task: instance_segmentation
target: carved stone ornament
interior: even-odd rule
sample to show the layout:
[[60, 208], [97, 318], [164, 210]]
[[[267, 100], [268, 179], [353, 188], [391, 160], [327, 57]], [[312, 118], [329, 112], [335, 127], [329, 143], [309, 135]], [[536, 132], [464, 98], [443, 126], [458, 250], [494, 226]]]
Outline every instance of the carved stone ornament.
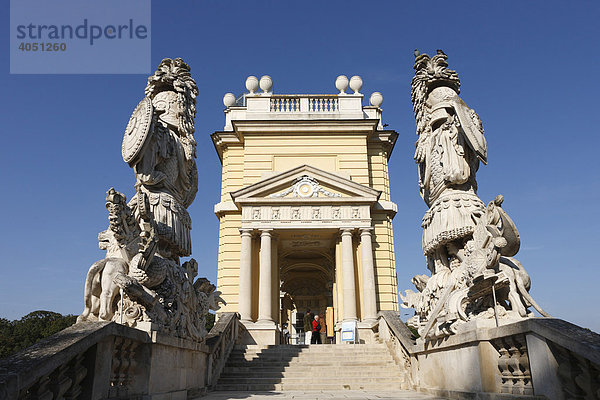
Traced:
[[519, 251], [520, 239], [516, 226], [501, 206], [504, 200], [500, 195], [486, 206], [477, 195], [476, 173], [480, 162], [487, 163], [487, 147], [482, 124], [476, 112], [468, 107], [459, 96], [460, 81], [456, 72], [447, 68], [446, 55], [440, 49], [433, 58], [415, 51], [415, 75], [412, 81], [411, 93], [418, 137], [414, 159], [419, 165], [419, 184], [421, 195], [429, 208], [423, 218], [423, 249], [431, 275], [417, 275], [412, 280], [418, 292], [407, 290], [405, 294], [400, 294], [405, 308], [414, 308], [415, 314], [408, 322], [424, 338], [442, 337], [456, 333], [461, 324], [477, 319], [494, 319], [499, 324], [533, 316], [529, 309], [532, 305], [541, 315], [548, 316], [528, 293], [531, 284], [529, 276], [519, 261], [512, 257]]
[[135, 108], [126, 127], [122, 144], [122, 156], [124, 161], [131, 165], [135, 164], [149, 138], [149, 134], [151, 129], [153, 114], [153, 108], [151, 99], [145, 96]]
[[297, 178], [294, 184], [289, 188], [282, 192], [269, 195], [269, 197], [276, 198], [282, 198], [287, 196], [291, 193], [293, 197], [305, 198], [318, 197], [320, 193], [327, 197], [341, 197], [340, 194], [330, 192], [321, 187], [321, 186], [317, 180], [307, 175]]
[[207, 333], [205, 328], [206, 316], [210, 310], [219, 310], [219, 303], [224, 303], [214, 285], [204, 278], [196, 279], [199, 265], [193, 258], [181, 264], [180, 258], [191, 254], [191, 219], [186, 209], [193, 202], [198, 186], [194, 133], [195, 101], [198, 91], [187, 64], [180, 59], [164, 59], [155, 73], [149, 77], [144, 97], [133, 112], [125, 131], [122, 148], [123, 159], [133, 168], [136, 176], [135, 195], [128, 203], [125, 196], [112, 188], [107, 192], [106, 207], [109, 213], [109, 228], [98, 235], [100, 249], [106, 250], [106, 257], [90, 266], [86, 279], [84, 300], [85, 308], [77, 321], [94, 320], [113, 321], [148, 331], [158, 331], [174, 336], [201, 342]]

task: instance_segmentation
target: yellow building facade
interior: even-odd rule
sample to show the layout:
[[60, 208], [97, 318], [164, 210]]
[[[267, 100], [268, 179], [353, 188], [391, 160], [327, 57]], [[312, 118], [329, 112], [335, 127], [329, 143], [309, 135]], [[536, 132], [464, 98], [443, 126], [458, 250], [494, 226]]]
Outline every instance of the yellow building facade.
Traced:
[[220, 222], [217, 288], [228, 303], [220, 311], [239, 312], [248, 333], [248, 343], [278, 344], [282, 327], [288, 323], [293, 337], [297, 330], [296, 319], [308, 309], [336, 323], [328, 331], [340, 330], [343, 322], [356, 321], [357, 328], [367, 330], [375, 324], [378, 310], [398, 310], [396, 275], [392, 223], [397, 207], [390, 199], [388, 164], [397, 135], [395, 131], [383, 129], [381, 121], [381, 94], [373, 93], [370, 106], [364, 106], [356, 76], [349, 83], [355, 93], [345, 93], [349, 82], [341, 76], [335, 83], [341, 93], [330, 95], [281, 95], [272, 93], [272, 82], [268, 76], [259, 80], [251, 76], [245, 84], [249, 92], [237, 100], [231, 93], [224, 97], [226, 122], [223, 130], [212, 133], [213, 142], [222, 164], [221, 200], [214, 208]]

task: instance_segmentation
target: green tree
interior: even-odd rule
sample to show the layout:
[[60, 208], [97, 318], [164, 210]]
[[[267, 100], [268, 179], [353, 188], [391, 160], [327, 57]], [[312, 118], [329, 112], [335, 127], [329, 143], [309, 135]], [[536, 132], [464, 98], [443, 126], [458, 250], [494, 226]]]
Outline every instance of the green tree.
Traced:
[[208, 333], [214, 325], [215, 323], [215, 314], [213, 313], [209, 313], [206, 317], [206, 322], [205, 327], [207, 331]]
[[72, 315], [68, 315], [64, 316], [58, 313], [49, 311], [39, 310], [28, 314], [19, 320], [10, 321], [4, 318], [0, 318], [0, 359], [22, 350], [38, 342], [38, 341], [72, 325], [76, 322], [76, 316]]

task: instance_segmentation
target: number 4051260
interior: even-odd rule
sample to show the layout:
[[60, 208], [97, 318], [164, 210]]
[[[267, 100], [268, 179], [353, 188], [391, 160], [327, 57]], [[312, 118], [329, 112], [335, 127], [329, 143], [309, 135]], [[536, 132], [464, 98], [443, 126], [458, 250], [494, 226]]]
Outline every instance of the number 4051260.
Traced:
[[66, 51], [66, 43], [54, 43], [50, 42], [42, 43], [33, 42], [35, 43], [23, 42], [19, 46], [19, 50], [24, 51], [30, 51], [35, 52], [39, 51], [44, 52], [51, 52]]

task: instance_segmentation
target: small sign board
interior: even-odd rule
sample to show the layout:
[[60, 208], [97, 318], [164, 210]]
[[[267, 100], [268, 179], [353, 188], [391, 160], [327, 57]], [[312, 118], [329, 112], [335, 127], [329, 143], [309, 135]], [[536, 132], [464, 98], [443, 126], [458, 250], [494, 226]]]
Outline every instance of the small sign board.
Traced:
[[342, 322], [341, 339], [342, 342], [350, 342], [355, 343], [358, 341], [357, 334], [357, 322], [355, 321], [348, 321], [346, 322]]

